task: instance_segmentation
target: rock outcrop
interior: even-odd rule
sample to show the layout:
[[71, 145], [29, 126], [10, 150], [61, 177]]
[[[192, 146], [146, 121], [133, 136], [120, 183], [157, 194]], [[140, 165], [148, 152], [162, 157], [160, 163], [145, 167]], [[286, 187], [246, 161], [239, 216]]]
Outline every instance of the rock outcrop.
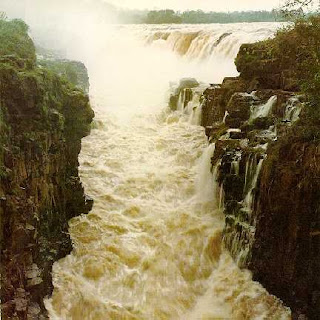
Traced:
[[38, 56], [37, 62], [40, 67], [50, 70], [56, 74], [62, 77], [69, 82], [73, 84], [73, 85], [86, 93], [90, 92], [89, 91], [89, 79], [87, 70], [84, 64], [81, 62], [55, 58], [44, 56]]
[[307, 141], [301, 138], [301, 132], [293, 130], [289, 134], [280, 138], [278, 142], [268, 147], [268, 155], [262, 168], [256, 203], [256, 228], [249, 267], [253, 272], [255, 279], [261, 282], [269, 291], [283, 299], [296, 313], [296, 318], [301, 313], [312, 319], [319, 319], [320, 311], [320, 172], [320, 147], [319, 143]]
[[34, 46], [27, 33], [27, 26], [21, 21], [0, 21], [0, 57], [0, 193], [1, 287], [2, 319], [39, 319], [47, 317], [43, 302], [43, 298], [52, 292], [51, 271], [54, 261], [63, 257], [71, 251], [72, 245], [68, 232], [68, 220], [77, 215], [88, 212], [92, 205], [92, 200], [85, 196], [78, 174], [78, 157], [81, 147], [81, 138], [89, 134], [90, 126], [94, 113], [90, 106], [88, 96], [73, 85], [46, 68], [37, 66]]
[[[320, 169], [319, 160], [320, 144], [313, 133], [319, 129], [313, 120], [311, 124], [305, 95], [301, 94], [296, 71], [290, 62], [290, 57], [276, 55], [272, 49], [272, 39], [255, 44], [242, 45], [236, 60], [240, 77], [225, 78], [221, 85], [212, 85], [204, 91], [201, 100], [201, 125], [205, 127], [210, 142], [215, 143], [215, 151], [211, 164], [219, 166], [217, 179], [223, 191], [223, 202], [225, 217], [225, 228], [223, 234], [224, 244], [240, 267], [245, 267], [252, 270], [254, 278], [262, 283], [269, 291], [283, 300], [293, 310], [293, 319], [318, 319], [320, 312], [320, 218]], [[184, 92], [191, 91], [190, 97], [196, 89], [187, 87]]]
[[195, 88], [199, 86], [199, 84], [197, 80], [193, 78], [185, 78], [181, 79], [179, 84], [177, 87], [173, 87], [172, 90], [173, 92], [170, 97], [169, 102], [169, 106], [172, 111], [179, 109], [179, 107], [183, 107], [184, 108], [187, 106], [188, 102], [192, 100], [193, 97], [192, 88]]

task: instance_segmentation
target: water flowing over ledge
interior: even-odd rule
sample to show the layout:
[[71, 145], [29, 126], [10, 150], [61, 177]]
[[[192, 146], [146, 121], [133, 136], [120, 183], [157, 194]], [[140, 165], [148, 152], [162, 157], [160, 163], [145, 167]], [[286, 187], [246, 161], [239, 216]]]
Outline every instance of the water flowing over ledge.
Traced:
[[54, 274], [55, 293], [47, 305], [52, 319], [110, 318], [141, 319], [197, 319], [199, 315], [238, 319], [242, 312], [253, 319], [264, 314], [271, 315], [276, 319], [287, 319], [287, 311], [259, 285], [251, 281], [249, 273], [239, 270], [221, 246], [221, 233], [224, 223], [222, 213], [217, 207], [217, 198], [213, 192], [216, 170], [210, 167], [215, 145], [208, 145], [202, 127], [192, 125], [182, 118], [168, 125], [166, 113], [159, 116], [136, 116], [125, 125], [112, 124], [93, 131], [83, 144], [81, 163], [81, 175], [87, 191], [95, 198], [95, 207], [89, 215], [73, 219], [70, 230], [75, 247], [73, 253], [55, 265]]
[[[162, 111], [165, 104], [163, 94], [169, 80], [179, 78], [187, 73], [194, 76], [208, 73], [210, 63], [205, 59], [189, 67], [190, 60], [184, 61], [173, 52], [156, 44], [140, 47], [135, 43], [120, 40], [110, 53], [110, 57], [99, 56], [100, 65], [88, 62], [92, 81], [92, 99], [97, 112], [94, 128], [91, 135], [82, 142], [80, 175], [87, 191], [95, 200], [94, 208], [88, 216], [81, 216], [70, 221], [70, 231], [74, 246], [73, 253], [55, 264], [53, 274], [55, 290], [52, 297], [45, 302], [51, 319], [197, 319], [202, 317], [240, 319], [289, 319], [291, 313], [278, 299], [271, 295], [260, 285], [252, 280], [249, 272], [240, 270], [221, 244], [224, 219], [222, 212], [223, 195], [216, 181], [219, 163], [211, 163], [215, 145], [208, 143], [204, 128], [199, 126], [202, 103], [197, 95], [182, 108], [174, 112]], [[127, 58], [127, 46], [132, 44], [132, 57], [137, 58], [135, 66]], [[145, 26], [132, 30], [139, 34], [141, 39], [146, 40]], [[221, 67], [214, 76], [217, 82], [226, 71]], [[167, 52], [161, 65], [156, 58], [159, 52]], [[232, 59], [223, 55], [224, 61], [234, 70]], [[124, 86], [122, 79], [126, 79], [128, 71], [128, 83]], [[180, 103], [185, 104], [185, 96], [181, 96]], [[148, 77], [151, 69], [154, 77]], [[120, 77], [116, 71], [123, 72]]]

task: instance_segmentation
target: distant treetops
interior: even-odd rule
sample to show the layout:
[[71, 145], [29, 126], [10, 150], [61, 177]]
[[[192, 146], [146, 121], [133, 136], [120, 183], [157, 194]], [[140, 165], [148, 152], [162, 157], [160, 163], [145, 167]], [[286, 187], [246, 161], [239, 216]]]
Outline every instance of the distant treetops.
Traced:
[[193, 24], [206, 23], [226, 23], [249, 22], [265, 22], [284, 21], [284, 19], [280, 13], [281, 12], [276, 10], [270, 11], [258, 11], [224, 12], [205, 12], [201, 10], [192, 11], [176, 12], [172, 10], [166, 9], [167, 10], [149, 11], [145, 17], [140, 17], [142, 23], [152, 24], [171, 23]]

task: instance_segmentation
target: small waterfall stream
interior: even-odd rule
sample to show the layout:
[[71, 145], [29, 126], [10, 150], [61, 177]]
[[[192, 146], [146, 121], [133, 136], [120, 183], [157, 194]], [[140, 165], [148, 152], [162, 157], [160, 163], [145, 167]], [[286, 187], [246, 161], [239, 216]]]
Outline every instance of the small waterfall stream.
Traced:
[[213, 169], [212, 166], [211, 159], [213, 156], [215, 149], [215, 144], [210, 144], [204, 151], [200, 159], [199, 166], [199, 172], [197, 184], [197, 193], [200, 199], [204, 201], [203, 202], [216, 200], [215, 198], [217, 186], [216, 177], [217, 179], [217, 170], [218, 166], [216, 165]]
[[300, 113], [302, 109], [302, 105], [298, 98], [297, 97], [293, 97], [291, 98], [290, 98], [286, 107], [284, 116], [283, 120], [292, 123], [296, 122], [299, 118]]
[[179, 95], [179, 97], [177, 105], [177, 110], [181, 112], [184, 110], [185, 102], [185, 90], [182, 90]]
[[[247, 212], [251, 212], [253, 208], [252, 209], [253, 204], [254, 196], [253, 192], [257, 185], [258, 180], [260, 172], [262, 168], [263, 161], [264, 159], [263, 158], [259, 160], [257, 165], [255, 167], [252, 162], [251, 164], [251, 168], [249, 165], [248, 175], [250, 171], [252, 176], [253, 174], [253, 176], [248, 185], [246, 186], [248, 191], [243, 202], [244, 208]], [[247, 183], [247, 178], [246, 181]]]
[[277, 96], [273, 96], [269, 98], [269, 99], [266, 103], [262, 105], [252, 106], [251, 109], [251, 113], [250, 120], [253, 120], [257, 118], [263, 117], [267, 117], [269, 114], [272, 108], [276, 102], [277, 100]]

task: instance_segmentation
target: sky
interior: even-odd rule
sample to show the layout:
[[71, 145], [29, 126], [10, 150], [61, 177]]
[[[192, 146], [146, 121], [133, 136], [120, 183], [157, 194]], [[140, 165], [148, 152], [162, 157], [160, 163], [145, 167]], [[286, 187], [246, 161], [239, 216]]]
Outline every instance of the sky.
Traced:
[[92, 3], [92, 9], [98, 6], [99, 1], [109, 3], [117, 7], [129, 9], [137, 9], [141, 10], [146, 9], [150, 10], [157, 9], [173, 9], [177, 11], [194, 10], [200, 9], [206, 11], [238, 11], [261, 10], [271, 10], [280, 6], [286, 0], [0, 0], [0, 11], [5, 8], [7, 12], [20, 10], [29, 10], [40, 11], [44, 8], [50, 8], [52, 7], [65, 9], [69, 6], [74, 6], [77, 2]]
[[168, 8], [181, 11], [188, 10], [194, 10], [201, 9], [205, 11], [237, 11], [260, 10], [270, 10], [276, 7], [279, 7], [280, 3], [284, 3], [284, 0], [104, 0], [119, 7], [127, 8], [132, 9], [159, 9]]

